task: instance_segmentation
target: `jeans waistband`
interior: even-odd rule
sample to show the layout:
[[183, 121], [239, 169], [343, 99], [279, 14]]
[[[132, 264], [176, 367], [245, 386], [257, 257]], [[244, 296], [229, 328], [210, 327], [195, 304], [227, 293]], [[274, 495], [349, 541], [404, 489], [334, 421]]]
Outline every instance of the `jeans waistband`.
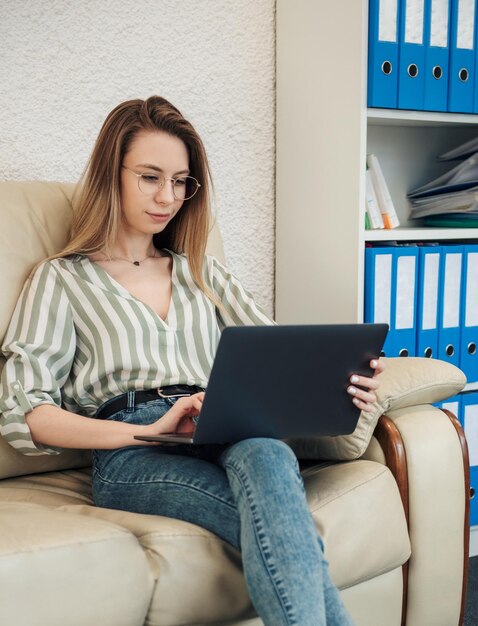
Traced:
[[135, 391], [126, 392], [112, 399], [101, 405], [96, 414], [96, 418], [105, 419], [117, 412], [128, 408], [132, 408], [140, 404], [154, 401], [163, 398], [182, 397], [191, 395], [206, 390], [196, 385], [172, 385], [156, 389]]

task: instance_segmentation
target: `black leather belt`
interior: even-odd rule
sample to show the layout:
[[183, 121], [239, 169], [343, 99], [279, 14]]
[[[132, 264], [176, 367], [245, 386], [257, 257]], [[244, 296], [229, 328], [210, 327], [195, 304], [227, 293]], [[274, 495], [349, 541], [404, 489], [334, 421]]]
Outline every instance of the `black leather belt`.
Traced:
[[[136, 406], [140, 404], [151, 402], [159, 398], [182, 397], [191, 395], [206, 390], [196, 385], [173, 385], [156, 389], [140, 391], [134, 391], [130, 392], [135, 395], [132, 399], [132, 405]], [[111, 415], [128, 407], [128, 393], [125, 393], [108, 401], [100, 407], [96, 414], [97, 418], [105, 419]]]

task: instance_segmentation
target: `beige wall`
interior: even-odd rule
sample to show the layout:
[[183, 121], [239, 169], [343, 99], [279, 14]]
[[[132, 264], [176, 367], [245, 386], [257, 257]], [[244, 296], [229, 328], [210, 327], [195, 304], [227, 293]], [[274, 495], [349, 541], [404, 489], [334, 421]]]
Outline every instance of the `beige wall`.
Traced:
[[145, 0], [32, 0], [25, 2], [2, 0], [0, 26], [0, 179], [40, 179], [74, 181], [78, 179], [104, 117], [121, 100], [157, 93], [170, 99], [195, 125], [204, 139], [211, 163], [216, 189], [215, 208], [223, 233], [228, 264], [271, 314], [273, 306], [274, 253], [274, 74], [275, 0]]

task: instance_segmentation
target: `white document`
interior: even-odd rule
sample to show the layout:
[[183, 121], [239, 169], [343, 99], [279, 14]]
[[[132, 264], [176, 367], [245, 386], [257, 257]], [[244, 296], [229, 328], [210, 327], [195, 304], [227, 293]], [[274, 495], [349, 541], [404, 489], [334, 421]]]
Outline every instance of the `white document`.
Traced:
[[372, 180], [370, 170], [366, 169], [366, 209], [370, 222], [372, 229], [383, 229], [384, 225], [378, 202]]
[[367, 154], [367, 165], [371, 173], [372, 180], [385, 228], [391, 229], [399, 226], [399, 222], [391, 196], [380, 165], [377, 158], [374, 154]]

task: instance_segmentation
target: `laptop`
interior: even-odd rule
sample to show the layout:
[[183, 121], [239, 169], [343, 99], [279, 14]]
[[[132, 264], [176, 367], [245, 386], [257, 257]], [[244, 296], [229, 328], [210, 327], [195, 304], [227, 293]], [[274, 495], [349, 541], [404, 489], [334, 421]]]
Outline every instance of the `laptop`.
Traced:
[[204, 399], [194, 433], [176, 433], [153, 436], [134, 436], [139, 440], [175, 443], [204, 444], [232, 443], [246, 438], [263, 437], [280, 439], [324, 435], [334, 436], [352, 433], [356, 427], [360, 413], [346, 390], [352, 373], [371, 377], [370, 359], [379, 358], [388, 330], [388, 324], [343, 324], [337, 325], [294, 325], [226, 327], [222, 333]]

